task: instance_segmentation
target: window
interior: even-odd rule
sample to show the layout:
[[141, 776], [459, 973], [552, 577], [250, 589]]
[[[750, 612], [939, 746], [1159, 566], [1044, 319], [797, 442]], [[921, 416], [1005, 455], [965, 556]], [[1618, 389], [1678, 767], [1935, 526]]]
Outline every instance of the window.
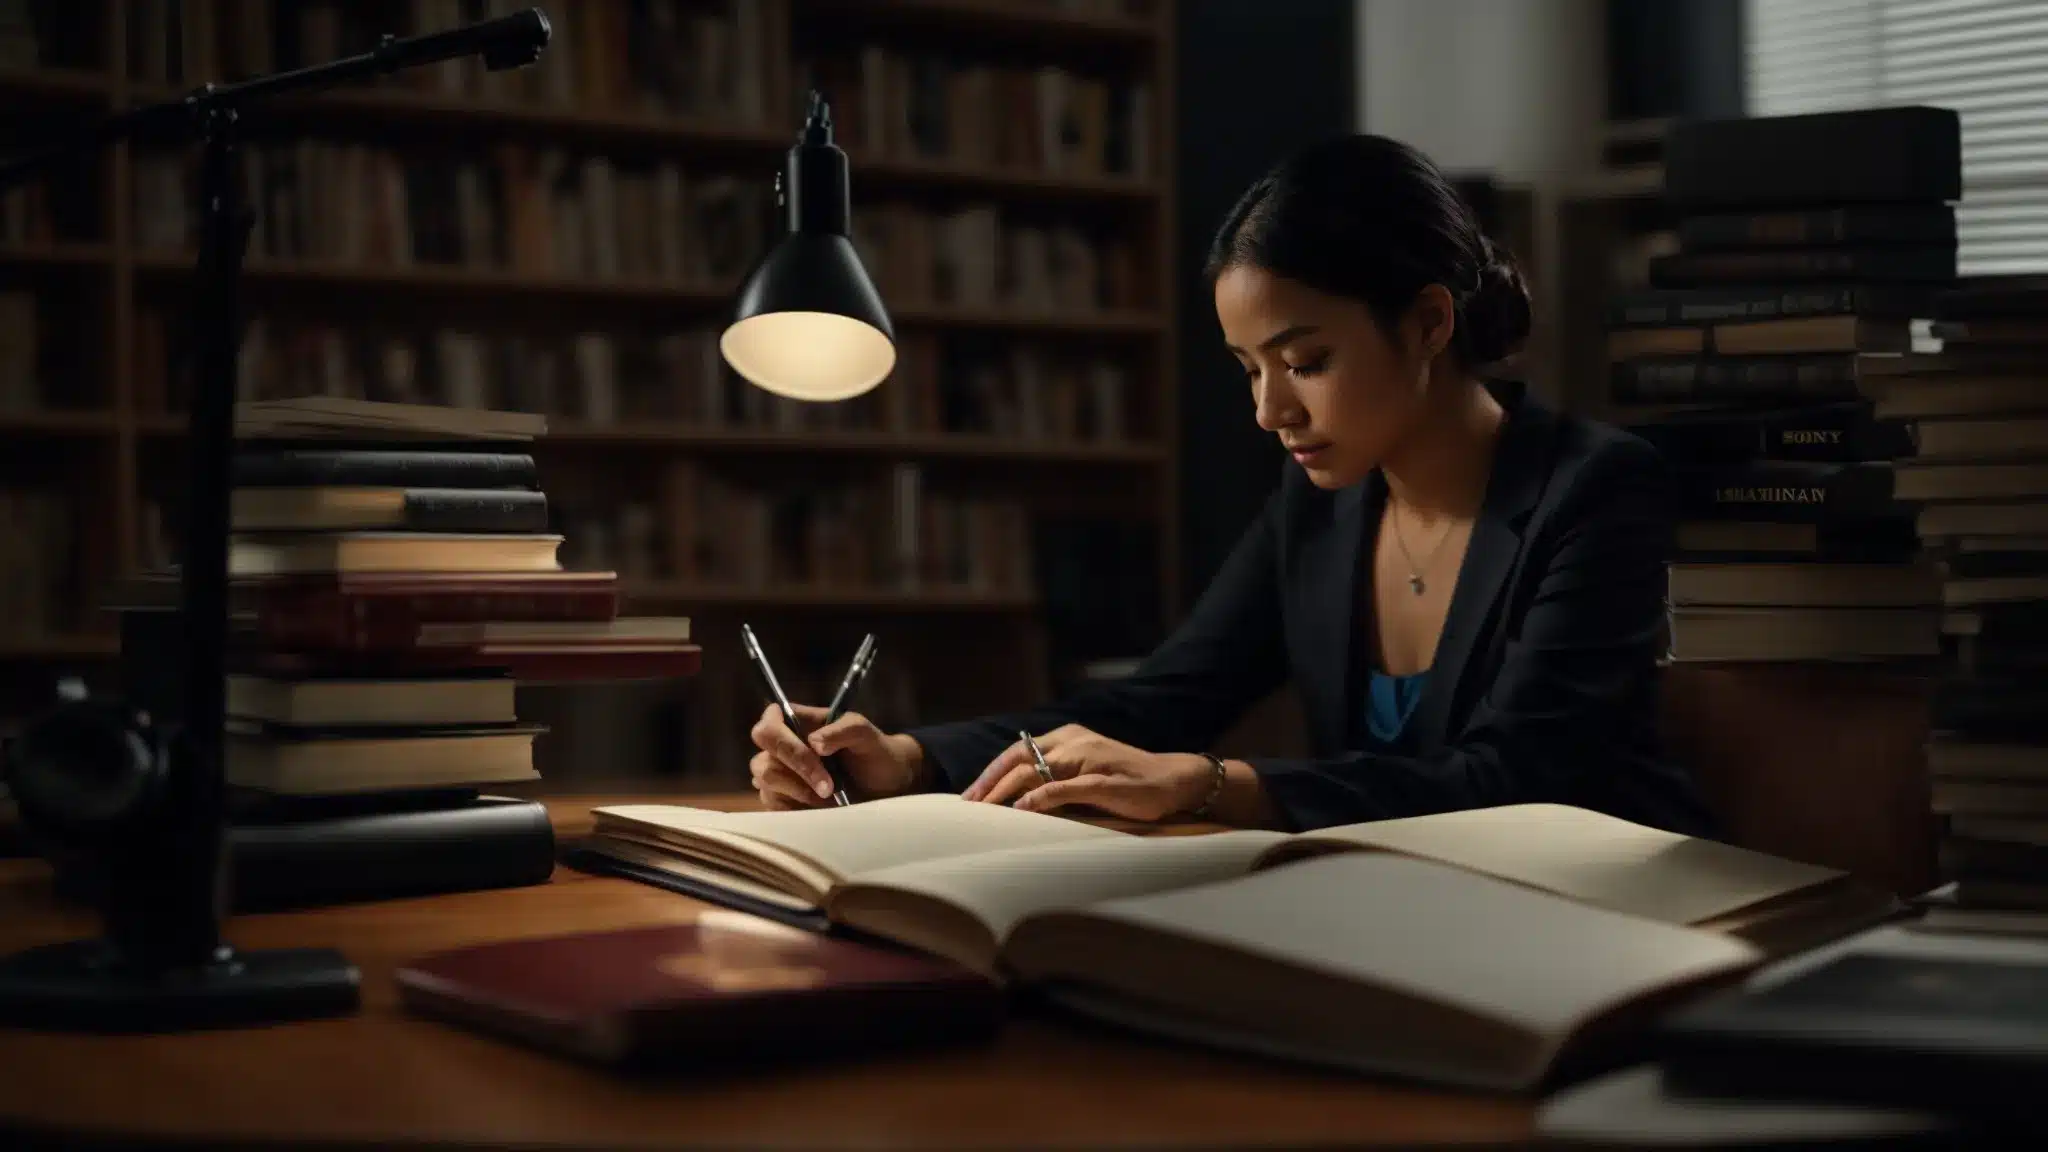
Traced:
[[1745, 81], [1750, 115], [1767, 116], [1893, 104], [1923, 104], [1955, 109], [1961, 118], [1964, 198], [1958, 205], [1959, 270], [1964, 276], [2048, 272], [2048, 4], [2035, 0], [1745, 0]]

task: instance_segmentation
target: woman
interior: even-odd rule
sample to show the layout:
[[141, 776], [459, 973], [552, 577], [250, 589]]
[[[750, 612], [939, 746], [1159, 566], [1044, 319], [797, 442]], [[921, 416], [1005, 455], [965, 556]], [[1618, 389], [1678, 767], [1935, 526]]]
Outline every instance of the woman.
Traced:
[[[1298, 829], [1536, 800], [1572, 804], [1691, 834], [1711, 831], [1692, 781], [1658, 752], [1656, 663], [1663, 643], [1668, 480], [1656, 451], [1619, 430], [1552, 412], [1512, 387], [1488, 388], [1478, 372], [1516, 351], [1530, 329], [1530, 301], [1513, 261], [1484, 240], [1463, 201], [1426, 157], [1387, 138], [1354, 135], [1312, 147], [1284, 161], [1243, 195], [1218, 232], [1206, 267], [1225, 343], [1247, 373], [1256, 421], [1291, 454], [1277, 489], [1185, 622], [1132, 676], [1035, 711], [884, 734], [855, 714], [799, 738], [770, 707], [754, 730], [753, 780], [769, 808], [817, 806], [831, 793], [820, 757], [834, 754], [864, 796], [958, 788], [966, 798], [1044, 812], [1076, 804], [1144, 820], [1192, 816], [1235, 825]], [[1312, 759], [1218, 760], [1202, 754], [1239, 716], [1292, 675], [1319, 755]], [[1033, 733], [1050, 771], [1041, 771], [1019, 730]], [[824, 717], [815, 706], [798, 715], [807, 727]]]

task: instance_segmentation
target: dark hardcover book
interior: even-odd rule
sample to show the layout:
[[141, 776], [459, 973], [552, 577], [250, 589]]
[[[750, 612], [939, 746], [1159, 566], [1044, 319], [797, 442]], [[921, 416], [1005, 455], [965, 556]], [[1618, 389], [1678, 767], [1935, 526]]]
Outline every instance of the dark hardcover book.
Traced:
[[1653, 288], [1621, 293], [1610, 305], [1608, 326], [1616, 328], [1651, 328], [1832, 315], [1915, 318], [1929, 314], [1933, 307], [1933, 293], [1924, 287], [1892, 285], [1815, 285], [1809, 286], [1743, 286], [1696, 288]]
[[1861, 205], [1841, 208], [1778, 212], [1727, 213], [1689, 216], [1680, 220], [1677, 231], [1680, 249], [1687, 252], [1776, 247], [1873, 246], [1954, 243], [1957, 237], [1955, 213], [1951, 205], [1930, 203], [1909, 205]]
[[245, 488], [305, 488], [338, 487], [400, 488], [539, 488], [537, 467], [531, 454], [516, 453], [394, 450], [362, 451], [311, 449], [271, 450], [238, 448], [230, 465], [233, 486]]
[[1674, 560], [1693, 563], [1904, 563], [1922, 554], [1916, 524], [1911, 515], [1840, 523], [1800, 523], [1741, 520], [1691, 520], [1679, 523], [1674, 530]]
[[1842, 522], [1898, 517], [1902, 512], [1892, 499], [1893, 477], [1889, 462], [1836, 463], [1754, 460], [1737, 464], [1678, 469], [1680, 518], [1794, 522]]
[[535, 489], [489, 488], [358, 488], [245, 487], [232, 493], [232, 528], [238, 532], [275, 531], [373, 530], [468, 534], [542, 534], [550, 528], [547, 495]]
[[1666, 138], [1664, 191], [1668, 200], [1691, 210], [1954, 202], [1962, 198], [1960, 116], [1952, 109], [1923, 106], [1898, 106], [1789, 116], [1679, 121]]
[[1729, 251], [1668, 253], [1651, 258], [1648, 271], [1649, 281], [1654, 288], [1673, 289], [1706, 286], [1755, 284], [1788, 281], [1850, 280], [1859, 282], [1936, 284], [1954, 280], [1956, 273], [1956, 248], [1951, 245], [1903, 248], [1811, 249], [1764, 249]]
[[2037, 273], [1965, 277], [1936, 295], [1934, 318], [1952, 320], [2048, 316], [2048, 277]]
[[1947, 677], [1936, 687], [1931, 712], [1931, 727], [1975, 739], [2037, 742], [2048, 737], [2048, 688], [2034, 678], [1991, 676], [1969, 678]]
[[[269, 911], [541, 884], [553, 874], [557, 844], [545, 806], [535, 801], [472, 794], [426, 793], [416, 797], [336, 798], [288, 803], [267, 798], [239, 809], [231, 818], [227, 837], [232, 906], [236, 912]], [[57, 869], [59, 891], [69, 898], [90, 901], [103, 880], [89, 859], [67, 859]]]
[[1868, 404], [1851, 402], [1789, 409], [1736, 411], [1717, 410], [1674, 413], [1631, 425], [1629, 430], [1659, 448], [1670, 461], [1680, 466], [1772, 459], [1839, 463], [1896, 459], [1913, 455], [1913, 427], [1906, 421], [1872, 419]]
[[1955, 1114], [1962, 1120], [2034, 1129], [2048, 1122], [2048, 1100], [2039, 1089], [2048, 1082], [2048, 965], [2011, 958], [1934, 957], [1850, 952], [1777, 983], [1716, 994], [1667, 1016], [1656, 1028], [1656, 1041], [1669, 1083], [1680, 1091], [1767, 1098], [1854, 1102]]
[[1695, 355], [1650, 357], [1613, 362], [1610, 367], [1610, 397], [1616, 404], [1761, 404], [1784, 405], [1855, 400], [1861, 397], [1869, 358], [1855, 353], [1830, 353], [1785, 355]]
[[691, 923], [506, 941], [432, 954], [401, 965], [394, 973], [402, 1005], [414, 1012], [593, 1064], [633, 1067], [706, 1067], [717, 1070], [986, 1041], [998, 1031], [1007, 1009], [1001, 988], [964, 967], [923, 954], [807, 932], [751, 916], [709, 913]]

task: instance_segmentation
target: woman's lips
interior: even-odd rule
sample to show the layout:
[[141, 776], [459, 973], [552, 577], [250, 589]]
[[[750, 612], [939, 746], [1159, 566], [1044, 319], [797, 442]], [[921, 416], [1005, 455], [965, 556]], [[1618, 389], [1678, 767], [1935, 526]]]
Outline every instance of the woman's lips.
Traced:
[[1305, 465], [1310, 463], [1326, 451], [1331, 446], [1326, 443], [1312, 443], [1299, 445], [1289, 446], [1290, 454], [1296, 462]]

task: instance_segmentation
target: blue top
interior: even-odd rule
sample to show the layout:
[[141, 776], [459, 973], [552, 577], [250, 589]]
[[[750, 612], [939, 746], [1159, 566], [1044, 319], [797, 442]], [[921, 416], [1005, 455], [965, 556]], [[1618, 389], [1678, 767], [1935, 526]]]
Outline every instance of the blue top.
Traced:
[[1428, 678], [1428, 671], [1399, 676], [1373, 670], [1369, 685], [1368, 731], [1373, 740], [1384, 749], [1392, 749], [1400, 745], [1408, 721], [1425, 688]]

